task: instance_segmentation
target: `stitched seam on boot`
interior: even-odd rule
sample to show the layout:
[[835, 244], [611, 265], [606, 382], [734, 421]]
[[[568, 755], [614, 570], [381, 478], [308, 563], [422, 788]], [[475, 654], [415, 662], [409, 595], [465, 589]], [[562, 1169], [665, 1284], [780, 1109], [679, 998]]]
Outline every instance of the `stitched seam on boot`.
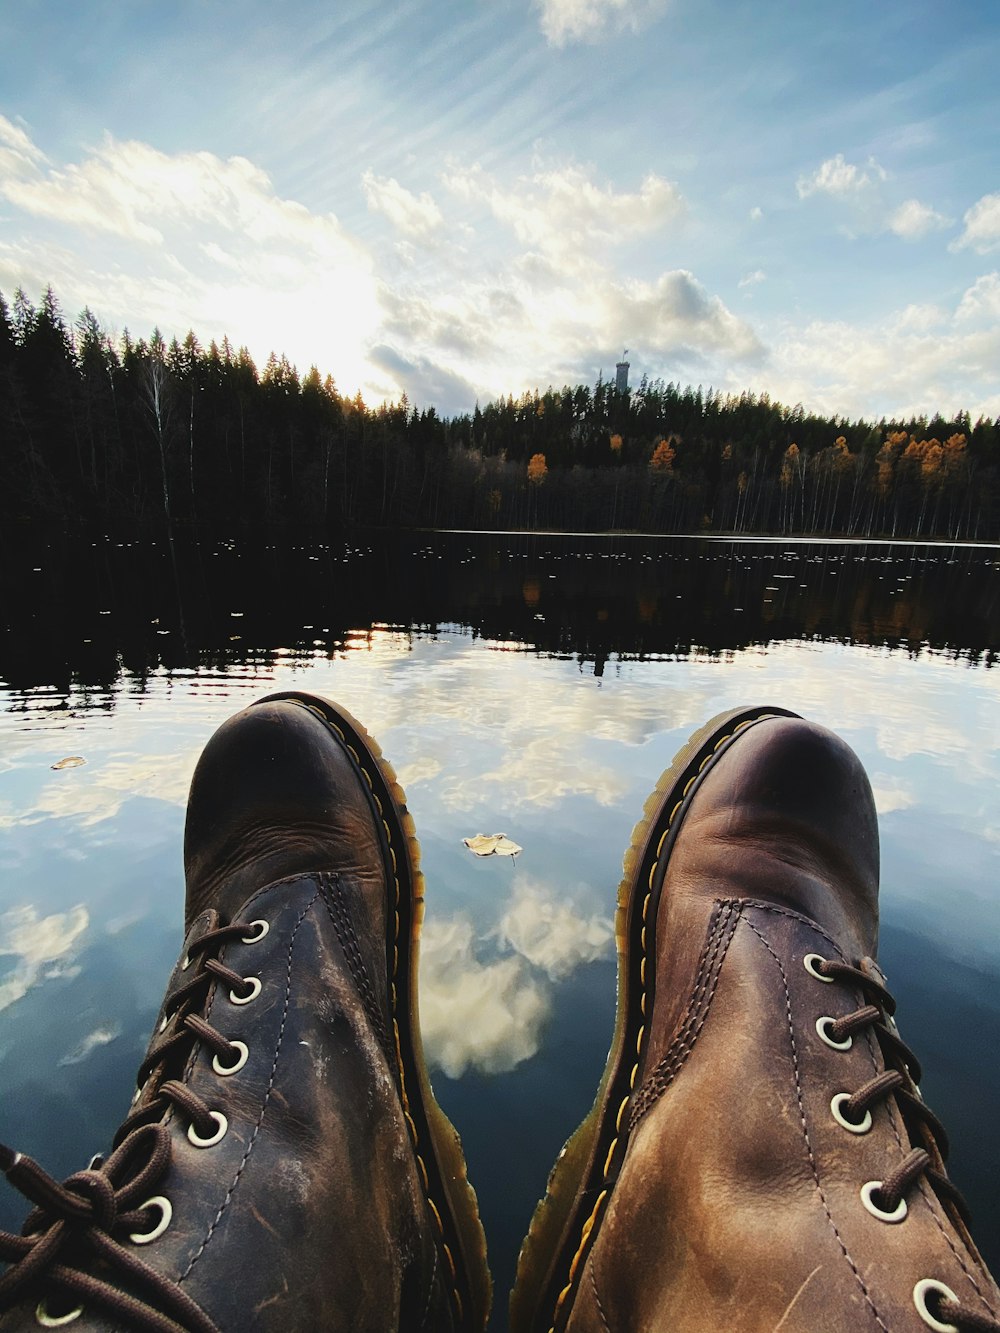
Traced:
[[717, 985], [723, 962], [743, 908], [737, 899], [717, 903], [698, 967], [698, 979], [692, 993], [683, 1022], [665, 1055], [646, 1079], [634, 1098], [629, 1114], [628, 1129], [630, 1134], [672, 1082], [690, 1054], [704, 1025]]
[[837, 943], [816, 921], [797, 911], [764, 901], [752, 899], [743, 900], [744, 907], [783, 916], [808, 926], [826, 942], [836, 953], [842, 962], [848, 961], [845, 953]]
[[596, 1278], [594, 1269], [593, 1254], [592, 1254], [588, 1263], [588, 1272], [589, 1280], [593, 1296], [602, 1325], [606, 1333], [611, 1333], [611, 1328], [599, 1295], [596, 1283]]
[[178, 1279], [179, 1284], [186, 1279], [205, 1250], [233, 1196], [241, 1176], [253, 1149], [264, 1118], [274, 1084], [280, 1052], [288, 1016], [291, 988], [292, 959], [297, 935], [302, 924], [320, 895], [318, 890], [300, 913], [293, 929], [288, 948], [285, 995], [281, 1021], [277, 1037], [271, 1071], [259, 1114], [245, 1151], [224, 1199], [201, 1244]]
[[873, 1317], [884, 1333], [890, 1333], [875, 1305], [862, 1276], [835, 1223], [819, 1178], [818, 1168], [810, 1137], [804, 1107], [797, 1050], [794, 1033], [789, 987], [786, 973], [779, 957], [766, 938], [751, 921], [747, 920], [746, 925], [761, 942], [776, 964], [782, 980], [785, 997], [785, 1007], [795, 1080], [796, 1095], [802, 1129], [814, 1181], [828, 1221], [843, 1254], [851, 1269]]
[[373, 985], [359, 945], [354, 927], [338, 879], [324, 873], [320, 878], [322, 897], [364, 1008], [385, 1053], [389, 1055], [389, 1046], [384, 1018], [378, 1005]]
[[433, 1260], [430, 1278], [428, 1285], [428, 1293], [423, 1312], [418, 1329], [418, 1333], [422, 1333], [426, 1326], [434, 1291], [434, 1281], [437, 1275], [438, 1261], [438, 1248], [436, 1243], [432, 1245], [432, 1258]]

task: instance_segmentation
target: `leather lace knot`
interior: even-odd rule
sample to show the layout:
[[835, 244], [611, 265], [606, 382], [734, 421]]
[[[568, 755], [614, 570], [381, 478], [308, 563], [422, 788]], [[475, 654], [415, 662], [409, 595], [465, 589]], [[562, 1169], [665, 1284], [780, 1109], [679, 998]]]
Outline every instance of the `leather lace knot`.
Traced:
[[173, 1075], [182, 1073], [195, 1042], [201, 1042], [220, 1058], [232, 1053], [231, 1042], [202, 1017], [211, 986], [218, 981], [243, 994], [246, 980], [214, 957], [222, 945], [245, 934], [245, 926], [233, 925], [210, 930], [190, 944], [186, 964], [164, 1004], [164, 1018], [139, 1069], [137, 1100], [115, 1135], [112, 1154], [59, 1183], [30, 1158], [0, 1144], [0, 1171], [34, 1205], [19, 1234], [0, 1231], [0, 1259], [8, 1265], [0, 1277], [0, 1313], [25, 1300], [56, 1301], [67, 1311], [88, 1304], [134, 1328], [156, 1333], [220, 1333], [214, 1323], [178, 1283], [139, 1259], [129, 1241], [133, 1233], [149, 1230], [153, 1188], [167, 1172], [171, 1158], [171, 1136], [164, 1119], [171, 1110], [180, 1111], [203, 1138], [215, 1128], [211, 1108], [185, 1083]]

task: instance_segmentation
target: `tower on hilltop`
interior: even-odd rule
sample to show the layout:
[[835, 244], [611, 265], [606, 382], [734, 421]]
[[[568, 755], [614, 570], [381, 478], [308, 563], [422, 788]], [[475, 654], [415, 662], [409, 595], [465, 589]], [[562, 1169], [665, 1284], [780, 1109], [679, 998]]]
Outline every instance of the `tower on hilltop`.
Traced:
[[629, 363], [627, 359], [628, 350], [626, 347], [623, 352], [623, 357], [616, 365], [616, 373], [615, 390], [617, 394], [624, 395], [628, 392], [628, 381]]

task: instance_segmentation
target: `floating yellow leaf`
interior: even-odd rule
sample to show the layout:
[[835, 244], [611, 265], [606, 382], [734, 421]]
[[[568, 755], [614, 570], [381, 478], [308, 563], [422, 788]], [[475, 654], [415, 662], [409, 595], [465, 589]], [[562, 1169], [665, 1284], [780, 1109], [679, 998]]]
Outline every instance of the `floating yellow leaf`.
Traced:
[[522, 851], [522, 847], [502, 833], [493, 835], [478, 834], [473, 837], [463, 839], [464, 844], [477, 856], [501, 855], [514, 857]]
[[75, 755], [66, 757], [52, 764], [51, 768], [55, 770], [78, 767], [87, 763], [83, 756]]

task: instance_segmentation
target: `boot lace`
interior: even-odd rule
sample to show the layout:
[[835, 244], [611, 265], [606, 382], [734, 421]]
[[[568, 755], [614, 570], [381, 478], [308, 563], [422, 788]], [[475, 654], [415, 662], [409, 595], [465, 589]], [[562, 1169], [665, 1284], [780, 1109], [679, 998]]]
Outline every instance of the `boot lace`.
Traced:
[[221, 945], [238, 937], [248, 941], [246, 925], [232, 925], [212, 929], [192, 943], [183, 963], [180, 981], [166, 998], [163, 1019], [139, 1071], [132, 1109], [116, 1133], [108, 1160], [96, 1157], [87, 1168], [58, 1183], [31, 1158], [0, 1144], [0, 1171], [34, 1206], [18, 1235], [0, 1230], [0, 1259], [9, 1265], [0, 1277], [0, 1313], [27, 1299], [37, 1299], [36, 1320], [45, 1327], [69, 1325], [88, 1305], [148, 1333], [220, 1333], [215, 1324], [176, 1281], [161, 1274], [136, 1255], [135, 1246], [157, 1238], [169, 1223], [171, 1204], [154, 1191], [171, 1161], [171, 1136], [163, 1118], [174, 1107], [189, 1120], [189, 1134], [204, 1140], [218, 1139], [223, 1118], [174, 1075], [181, 1073], [196, 1040], [230, 1063], [246, 1053], [200, 1017], [213, 982], [225, 982], [240, 996], [259, 988], [215, 958]]
[[[807, 969], [830, 981], [840, 982], [860, 990], [867, 1003], [857, 1010], [838, 1019], [821, 1019], [828, 1044], [848, 1043], [856, 1035], [871, 1032], [880, 1045], [886, 1069], [853, 1092], [834, 1098], [840, 1116], [859, 1133], [869, 1126], [871, 1110], [894, 1096], [909, 1132], [911, 1143], [922, 1141], [927, 1147], [915, 1146], [882, 1181], [867, 1182], [861, 1193], [865, 1206], [884, 1222], [900, 1222], [907, 1213], [907, 1198], [924, 1178], [944, 1205], [957, 1215], [967, 1230], [971, 1219], [966, 1201], [943, 1169], [949, 1152], [945, 1128], [923, 1100], [918, 1087], [922, 1069], [916, 1057], [899, 1035], [894, 1018], [897, 1002], [884, 985], [859, 967], [818, 957]], [[923, 1319], [932, 1328], [948, 1327], [972, 1333], [1000, 1333], [1000, 1323], [988, 1313], [972, 1308], [942, 1283], [926, 1278], [914, 1290], [914, 1301]]]

